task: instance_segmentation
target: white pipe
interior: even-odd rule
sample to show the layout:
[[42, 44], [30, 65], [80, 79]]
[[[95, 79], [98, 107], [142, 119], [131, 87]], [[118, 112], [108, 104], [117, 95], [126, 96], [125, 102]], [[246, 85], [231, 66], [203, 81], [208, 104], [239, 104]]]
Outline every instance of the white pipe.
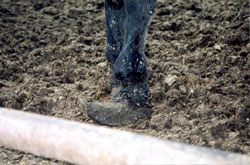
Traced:
[[150, 137], [107, 128], [58, 119], [53, 117], [44, 116], [10, 109], [0, 108], [0, 146], [3, 146], [32, 153], [37, 155], [66, 161], [78, 164], [123, 164], [121, 165], [130, 164], [242, 164], [250, 164], [250, 158], [246, 156], [200, 147], [169, 141], [158, 140]]

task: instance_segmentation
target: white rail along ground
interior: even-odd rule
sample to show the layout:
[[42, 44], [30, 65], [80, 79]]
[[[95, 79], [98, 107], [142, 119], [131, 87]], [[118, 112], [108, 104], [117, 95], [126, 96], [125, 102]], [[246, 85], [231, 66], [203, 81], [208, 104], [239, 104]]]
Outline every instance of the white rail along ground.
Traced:
[[44, 116], [10, 109], [0, 108], [0, 146], [3, 146], [32, 153], [37, 155], [66, 161], [78, 164], [123, 164], [121, 165], [130, 164], [229, 164], [250, 165], [250, 158], [246, 156], [200, 147], [169, 141], [161, 140], [150, 137], [122, 131], [80, 123], [65, 120], [52, 117]]

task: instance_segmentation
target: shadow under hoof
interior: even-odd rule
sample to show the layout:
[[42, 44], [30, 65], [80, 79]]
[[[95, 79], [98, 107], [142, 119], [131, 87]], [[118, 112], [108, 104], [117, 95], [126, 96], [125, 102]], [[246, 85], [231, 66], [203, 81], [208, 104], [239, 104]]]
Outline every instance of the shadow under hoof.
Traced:
[[151, 115], [151, 108], [143, 108], [145, 107], [134, 108], [130, 107], [127, 103], [105, 102], [107, 103], [93, 102], [89, 102], [83, 101], [84, 107], [84, 111], [86, 112], [90, 119], [100, 124], [111, 126], [125, 126], [134, 124], [140, 119], [149, 119]]

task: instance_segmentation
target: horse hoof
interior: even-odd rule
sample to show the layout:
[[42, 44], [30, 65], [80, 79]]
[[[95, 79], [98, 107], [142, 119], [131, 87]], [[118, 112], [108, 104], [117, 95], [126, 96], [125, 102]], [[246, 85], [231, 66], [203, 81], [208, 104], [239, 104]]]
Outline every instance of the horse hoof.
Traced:
[[111, 126], [115, 126], [117, 127], [122, 126], [126, 126], [135, 124], [139, 119], [146, 119], [144, 120], [151, 118], [147, 115], [151, 112], [151, 108], [142, 107], [134, 109], [126, 103], [106, 102], [106, 103], [81, 101], [83, 102], [84, 107], [84, 111], [86, 112], [90, 119], [91, 119], [97, 123], [104, 125]]

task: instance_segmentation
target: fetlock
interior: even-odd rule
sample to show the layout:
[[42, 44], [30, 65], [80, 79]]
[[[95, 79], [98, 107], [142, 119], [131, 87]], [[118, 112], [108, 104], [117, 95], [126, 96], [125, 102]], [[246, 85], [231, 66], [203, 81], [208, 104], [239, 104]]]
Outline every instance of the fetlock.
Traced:
[[133, 48], [128, 48], [122, 51], [116, 60], [114, 64], [114, 74], [116, 78], [124, 83], [133, 83], [133, 84], [141, 82], [145, 82], [147, 77], [147, 65], [146, 58], [144, 52], [142, 52], [132, 47]]

